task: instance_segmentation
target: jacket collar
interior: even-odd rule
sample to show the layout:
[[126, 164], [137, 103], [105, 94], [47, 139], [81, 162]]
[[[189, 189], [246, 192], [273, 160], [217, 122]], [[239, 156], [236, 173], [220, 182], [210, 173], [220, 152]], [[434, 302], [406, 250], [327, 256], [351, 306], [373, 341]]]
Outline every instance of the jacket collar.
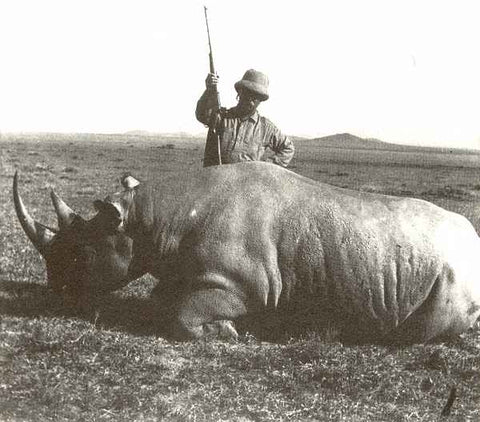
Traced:
[[255, 111], [252, 115], [248, 117], [248, 119], [253, 121], [254, 123], [258, 123], [257, 122], [259, 118], [259, 114], [257, 110], [255, 110]]

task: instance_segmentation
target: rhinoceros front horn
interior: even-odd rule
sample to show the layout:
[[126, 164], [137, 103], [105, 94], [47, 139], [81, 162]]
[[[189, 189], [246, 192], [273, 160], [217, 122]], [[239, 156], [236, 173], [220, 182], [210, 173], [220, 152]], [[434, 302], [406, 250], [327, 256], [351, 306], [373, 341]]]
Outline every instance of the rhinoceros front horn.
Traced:
[[48, 245], [55, 235], [55, 232], [51, 229], [37, 222], [31, 217], [26, 209], [22, 200], [18, 192], [18, 173], [16, 172], [14, 176], [13, 187], [14, 204], [17, 216], [26, 234], [37, 250], [45, 257], [46, 249]]
[[52, 189], [51, 194], [51, 198], [57, 215], [59, 228], [63, 229], [69, 226], [73, 221], [76, 215], [76, 213], [56, 194]]

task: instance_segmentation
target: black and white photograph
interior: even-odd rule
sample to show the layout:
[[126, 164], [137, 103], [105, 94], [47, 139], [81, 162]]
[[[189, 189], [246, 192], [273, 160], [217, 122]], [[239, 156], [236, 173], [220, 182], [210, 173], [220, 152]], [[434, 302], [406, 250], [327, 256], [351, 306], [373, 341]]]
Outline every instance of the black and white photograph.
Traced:
[[475, 0], [300, 0], [296, 1], [250, 0], [1, 0], [0, 15], [0, 422], [204, 421], [253, 422], [273, 421], [450, 422], [480, 421], [480, 5]]

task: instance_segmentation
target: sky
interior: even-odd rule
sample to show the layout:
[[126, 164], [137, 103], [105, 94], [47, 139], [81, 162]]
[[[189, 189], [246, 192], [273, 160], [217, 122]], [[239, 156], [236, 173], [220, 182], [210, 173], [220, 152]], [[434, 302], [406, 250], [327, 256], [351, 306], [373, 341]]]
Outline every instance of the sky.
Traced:
[[270, 119], [286, 134], [312, 138], [347, 132], [358, 136], [405, 144], [442, 146], [480, 149], [480, 26], [478, 20], [480, 4], [477, 0], [361, 0], [298, 0], [294, 1], [244, 0], [0, 0], [0, 132], [78, 132], [119, 133], [133, 131], [205, 133], [205, 128], [195, 118], [194, 110], [208, 72], [208, 47], [203, 6], [207, 6], [216, 70], [219, 76], [222, 105], [230, 107], [236, 104], [236, 93], [233, 87], [247, 69], [253, 68], [268, 74], [270, 99], [260, 105], [259, 112]]

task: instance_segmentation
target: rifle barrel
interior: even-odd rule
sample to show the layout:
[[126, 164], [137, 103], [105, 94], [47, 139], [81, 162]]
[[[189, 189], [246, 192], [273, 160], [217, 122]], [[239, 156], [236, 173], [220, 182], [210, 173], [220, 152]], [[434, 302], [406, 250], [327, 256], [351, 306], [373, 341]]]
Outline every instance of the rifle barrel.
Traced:
[[210, 73], [211, 73], [215, 74], [215, 70], [214, 65], [212, 48], [210, 35], [209, 28], [207, 12], [207, 8], [208, 7], [204, 6], [205, 19], [206, 23], [207, 32], [209, 48], [209, 53], [210, 69]]
[[[207, 141], [205, 151], [206, 155], [204, 156], [207, 157], [212, 152], [206, 152], [214, 148], [216, 143], [216, 151], [218, 163], [220, 165], [222, 165], [221, 151], [220, 139], [215, 127], [216, 117], [214, 117], [214, 122], [209, 124], [209, 128], [207, 136]], [[209, 50], [210, 74], [216, 74], [214, 66], [213, 54], [212, 49], [208, 20], [207, 12], [207, 8], [208, 7], [204, 6], [204, 10], [207, 32], [208, 38]], [[220, 109], [220, 98], [218, 90], [215, 85], [217, 109]], [[208, 165], [212, 165], [210, 162]]]

